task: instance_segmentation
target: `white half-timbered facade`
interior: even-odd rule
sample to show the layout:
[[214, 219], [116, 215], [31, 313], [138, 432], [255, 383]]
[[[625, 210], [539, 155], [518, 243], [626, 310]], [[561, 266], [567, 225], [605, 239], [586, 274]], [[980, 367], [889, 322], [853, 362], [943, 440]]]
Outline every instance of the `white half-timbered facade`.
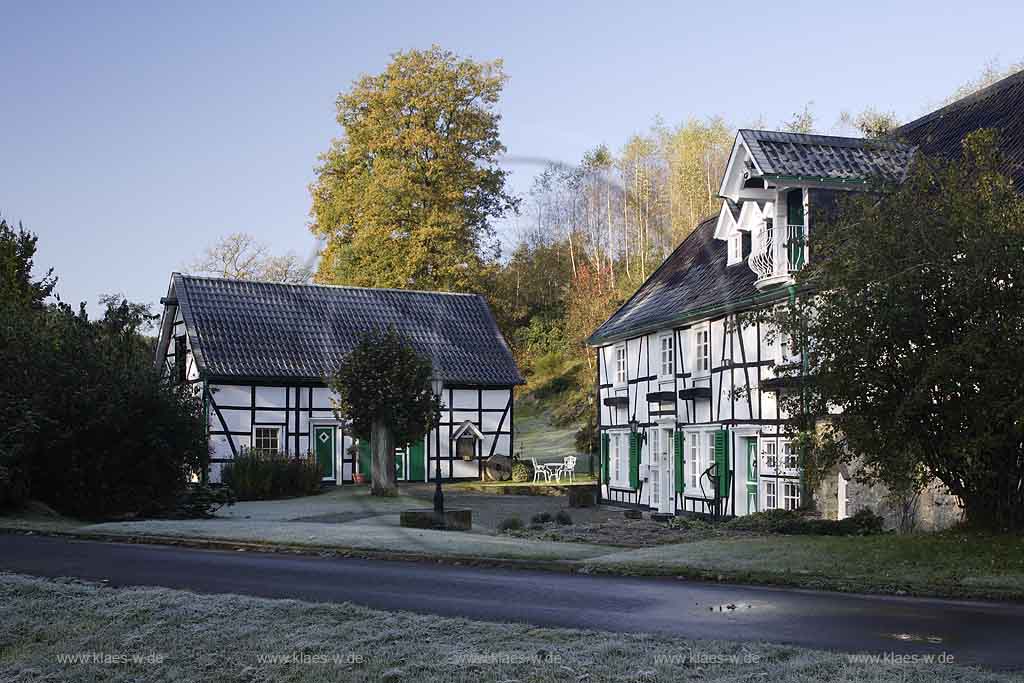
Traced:
[[793, 274], [812, 258], [813, 213], [834, 207], [836, 192], [862, 188], [876, 175], [893, 180], [901, 177], [913, 151], [910, 146], [851, 138], [740, 130], [719, 192], [723, 199], [720, 215], [702, 221], [639, 290], [589, 338], [597, 356], [597, 397], [602, 464], [602, 498], [610, 502], [641, 506], [665, 515], [687, 512], [739, 515], [775, 508], [796, 509], [801, 504], [801, 471], [778, 395], [787, 385], [775, 370], [802, 363], [798, 352], [757, 316], [744, 315], [785, 301], [793, 290]]
[[155, 362], [177, 381], [190, 384], [203, 395], [212, 454], [210, 480], [219, 481], [221, 467], [246, 448], [315, 455], [322, 463], [325, 483], [351, 482], [356, 472], [370, 476], [369, 442], [360, 440], [332, 411], [331, 394], [325, 379], [365, 331], [392, 326], [433, 361], [435, 374], [443, 381], [441, 422], [421, 443], [405, 444], [395, 453], [399, 481], [433, 481], [438, 463], [444, 479], [479, 479], [489, 456], [511, 454], [514, 425], [514, 389], [524, 381], [484, 299], [475, 295], [311, 285], [292, 285], [195, 277], [174, 273], [166, 295]]

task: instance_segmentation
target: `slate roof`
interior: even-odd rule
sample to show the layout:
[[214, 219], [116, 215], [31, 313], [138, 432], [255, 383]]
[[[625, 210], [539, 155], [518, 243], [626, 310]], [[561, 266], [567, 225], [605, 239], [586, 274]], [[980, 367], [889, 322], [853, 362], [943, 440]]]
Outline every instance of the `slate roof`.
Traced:
[[212, 378], [235, 378], [304, 381], [321, 381], [333, 371], [366, 330], [393, 326], [421, 353], [429, 356], [446, 383], [485, 386], [510, 386], [524, 382], [486, 302], [478, 295], [434, 292], [254, 282], [172, 274], [172, 285], [184, 318], [199, 368]]
[[901, 181], [914, 152], [913, 146], [895, 142], [846, 137], [802, 134], [785, 132], [741, 129], [739, 134], [750, 151], [761, 175], [767, 178], [789, 178], [827, 182], [851, 182], [862, 183], [877, 177], [889, 181]]
[[972, 131], [984, 128], [995, 128], [999, 130], [998, 145], [1006, 161], [1004, 172], [1013, 179], [1019, 191], [1024, 192], [1024, 70], [1003, 79], [990, 86], [926, 115], [899, 128], [893, 133], [895, 137], [917, 146], [924, 154], [955, 158], [960, 156], [962, 139]]
[[590, 345], [597, 346], [670, 327], [691, 318], [708, 317], [716, 312], [743, 308], [759, 300], [766, 301], [786, 294], [760, 295], [754, 285], [755, 275], [745, 261], [727, 266], [727, 242], [714, 239], [717, 216], [702, 221], [625, 304], [624, 304], [587, 339]]

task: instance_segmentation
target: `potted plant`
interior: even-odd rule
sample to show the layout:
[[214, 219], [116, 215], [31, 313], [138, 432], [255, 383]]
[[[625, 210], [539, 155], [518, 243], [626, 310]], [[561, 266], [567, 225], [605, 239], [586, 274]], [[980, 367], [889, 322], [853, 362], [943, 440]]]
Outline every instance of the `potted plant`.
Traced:
[[349, 456], [352, 460], [354, 464], [353, 471], [353, 483], [357, 485], [363, 485], [368, 483], [368, 478], [366, 473], [357, 471], [359, 464], [359, 450], [356, 444], [354, 442], [347, 450]]

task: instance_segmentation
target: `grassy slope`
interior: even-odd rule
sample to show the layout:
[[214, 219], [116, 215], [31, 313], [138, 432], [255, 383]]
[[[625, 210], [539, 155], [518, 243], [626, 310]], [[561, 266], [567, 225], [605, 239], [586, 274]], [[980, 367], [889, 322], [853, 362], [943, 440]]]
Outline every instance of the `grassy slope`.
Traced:
[[[200, 595], [167, 589], [116, 589], [90, 584], [0, 575], [0, 680], [123, 681], [215, 680], [224, 682], [277, 680], [300, 681], [515, 681], [524, 683], [624, 681], [642, 683], [684, 680], [717, 681], [893, 681], [930, 683], [954, 677], [962, 683], [1015, 681], [1013, 676], [939, 664], [857, 663], [840, 654], [772, 645], [704, 641], [640, 634], [611, 634], [378, 611], [347, 604], [331, 605], [219, 595]], [[155, 655], [159, 663], [61, 663], [57, 657], [85, 653], [136, 656]], [[292, 656], [305, 662], [267, 663], [265, 658]]]
[[540, 463], [559, 460], [566, 455], [571, 455], [576, 452], [575, 435], [579, 425], [556, 426], [551, 423], [553, 408], [551, 399], [538, 400], [527, 395], [516, 402], [515, 427], [516, 434], [514, 452], [519, 453], [525, 458], [536, 458]]

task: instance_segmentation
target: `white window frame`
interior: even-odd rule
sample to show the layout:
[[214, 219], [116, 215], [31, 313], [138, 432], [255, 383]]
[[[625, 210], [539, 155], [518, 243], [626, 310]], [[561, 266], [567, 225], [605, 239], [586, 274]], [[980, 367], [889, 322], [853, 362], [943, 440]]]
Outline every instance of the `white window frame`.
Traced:
[[742, 234], [737, 229], [727, 238], [728, 252], [728, 256], [727, 265], [731, 266], [741, 263], [743, 259], [742, 254], [743, 249], [742, 244]]
[[690, 491], [690, 495], [696, 496], [700, 490], [699, 483], [699, 478], [704, 469], [701, 465], [702, 461], [702, 452], [701, 444], [703, 439], [702, 432], [687, 432], [685, 436], [687, 450], [685, 455], [686, 463], [686, 489]]
[[786, 439], [781, 441], [780, 445], [779, 454], [780, 461], [779, 463], [780, 469], [785, 470], [794, 471], [799, 469], [799, 455], [792, 440]]
[[711, 368], [711, 347], [710, 324], [705, 323], [692, 328], [693, 352], [692, 376], [696, 377], [709, 376]]
[[[665, 379], [675, 378], [675, 337], [674, 333], [668, 333], [659, 335], [658, 347], [659, 351], [659, 377]], [[666, 348], [666, 341], [668, 344]]]
[[[702, 496], [701, 483], [704, 472], [715, 460], [715, 435], [720, 429], [709, 429], [707, 430], [688, 430], [684, 432], [684, 456], [685, 480], [687, 495], [698, 498]], [[715, 493], [712, 489], [710, 480], [705, 480], [703, 495], [714, 498]]]
[[613, 347], [613, 356], [614, 384], [617, 386], [625, 386], [628, 382], [628, 362], [626, 344], [618, 344]]
[[628, 470], [629, 464], [629, 432], [609, 432], [610, 481], [611, 487], [624, 488], [629, 488], [629, 474]]
[[764, 510], [768, 510], [777, 509], [779, 500], [778, 493], [778, 480], [764, 480]]
[[[277, 452], [281, 452], [282, 434], [283, 428], [278, 425], [253, 425], [252, 446], [254, 450]], [[277, 444], [276, 448], [264, 448], [258, 445], [260, 437], [259, 434], [261, 430], [265, 430], [274, 432], [274, 439]]]
[[782, 501], [784, 510], [795, 510], [799, 509], [800, 503], [800, 483], [797, 481], [782, 481]]
[[777, 474], [779, 470], [779, 462], [778, 443], [774, 437], [766, 437], [761, 439], [759, 447], [759, 453], [762, 470], [761, 472]]

